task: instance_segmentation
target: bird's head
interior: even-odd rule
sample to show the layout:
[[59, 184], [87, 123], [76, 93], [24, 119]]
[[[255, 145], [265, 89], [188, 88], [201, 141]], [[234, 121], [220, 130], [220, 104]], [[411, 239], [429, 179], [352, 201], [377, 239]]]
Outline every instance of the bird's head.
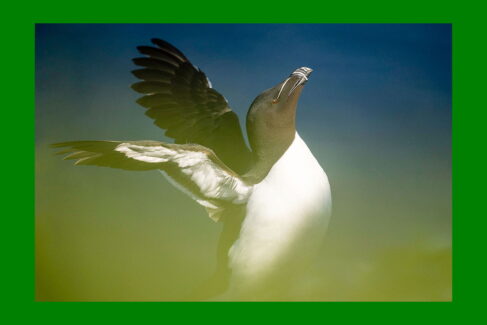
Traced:
[[259, 149], [267, 142], [271, 143], [277, 141], [284, 142], [288, 142], [294, 138], [295, 131], [295, 119], [297, 103], [305, 83], [313, 70], [306, 67], [301, 67], [292, 72], [291, 75], [273, 87], [263, 92], [256, 97], [249, 110], [247, 116], [247, 127], [250, 143], [254, 151]]
[[312, 71], [312, 69], [305, 67], [301, 67], [292, 72], [290, 76], [286, 78], [272, 88], [264, 91], [256, 97], [248, 111], [247, 118], [247, 131], [249, 140], [257, 165], [262, 164], [266, 166], [260, 176], [267, 174], [266, 169], [279, 159], [291, 144], [296, 134], [295, 121], [297, 103], [300, 97], [303, 87]]
[[290, 76], [280, 83], [271, 89], [271, 94], [273, 97], [271, 103], [274, 105], [289, 106], [296, 105], [301, 93], [303, 86], [307, 82], [308, 78], [313, 70], [307, 67], [302, 67], [295, 70]]
[[264, 91], [256, 97], [251, 106], [248, 113], [248, 118], [264, 117], [264, 115], [279, 114], [286, 111], [295, 110], [299, 98], [304, 85], [307, 82], [308, 78], [313, 70], [306, 67], [302, 67], [297, 69], [288, 77], [273, 87]]

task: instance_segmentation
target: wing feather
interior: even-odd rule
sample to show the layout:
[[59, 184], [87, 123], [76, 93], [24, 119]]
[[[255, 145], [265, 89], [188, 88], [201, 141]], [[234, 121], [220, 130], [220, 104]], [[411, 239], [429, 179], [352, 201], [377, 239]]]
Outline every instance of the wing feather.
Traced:
[[143, 68], [132, 71], [135, 77], [143, 80], [132, 85], [133, 90], [145, 95], [137, 100], [140, 105], [148, 109], [146, 115], [153, 119], [155, 124], [166, 131], [166, 136], [174, 139], [177, 144], [196, 143], [212, 149], [215, 153], [225, 164], [241, 175], [250, 168], [251, 160], [251, 153], [245, 142], [237, 115], [230, 108], [225, 98], [212, 87], [211, 83], [204, 73], [190, 62], [182, 52], [167, 42], [159, 39], [153, 39], [152, 43], [156, 46], [141, 46], [137, 47], [140, 53], [147, 57], [132, 59], [135, 64]]
[[248, 185], [216, 156], [212, 150], [197, 144], [171, 144], [155, 141], [75, 141], [54, 144], [53, 147], [62, 149], [59, 153], [66, 155], [64, 159], [74, 159], [76, 165], [92, 165], [140, 171], [151, 170], [160, 170], [174, 184], [188, 194], [206, 209], [212, 219], [217, 221], [228, 204], [235, 204], [239, 205], [245, 203], [248, 198], [252, 187]]

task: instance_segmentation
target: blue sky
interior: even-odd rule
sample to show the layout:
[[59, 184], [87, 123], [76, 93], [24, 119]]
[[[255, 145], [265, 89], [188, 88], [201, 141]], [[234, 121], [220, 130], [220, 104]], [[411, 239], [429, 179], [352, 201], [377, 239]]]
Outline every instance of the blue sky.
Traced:
[[[76, 73], [70, 79], [78, 89], [66, 89], [75, 92], [82, 91], [86, 82], [93, 87], [110, 85], [112, 91], [119, 93], [128, 103], [136, 96], [125, 88], [135, 79], [127, 72], [134, 68], [129, 59], [136, 56], [135, 46], [147, 43], [151, 37], [157, 36], [175, 44], [197, 65], [208, 75], [216, 89], [226, 96], [235, 110], [244, 113], [255, 96], [264, 89], [271, 87], [298, 66], [310, 66], [315, 70], [300, 104], [320, 117], [327, 115], [341, 115], [337, 110], [353, 113], [360, 112], [387, 122], [406, 120], [405, 115], [428, 114], [440, 116], [447, 115], [450, 109], [451, 85], [451, 27], [447, 25], [402, 25], [362, 24], [286, 25], [76, 25], [41, 25], [37, 27], [37, 89], [42, 91], [63, 77], [70, 77], [69, 73]], [[435, 128], [440, 123], [430, 120], [429, 126]], [[333, 111], [324, 110], [324, 106], [333, 106]], [[71, 104], [67, 109], [80, 109]], [[299, 117], [306, 120], [304, 111]]]

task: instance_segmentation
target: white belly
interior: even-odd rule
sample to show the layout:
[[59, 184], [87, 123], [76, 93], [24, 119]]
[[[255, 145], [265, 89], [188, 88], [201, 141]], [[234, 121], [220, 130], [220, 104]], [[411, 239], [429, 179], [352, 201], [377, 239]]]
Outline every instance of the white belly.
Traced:
[[230, 250], [230, 266], [232, 270], [232, 286], [259, 286], [261, 281], [266, 281], [278, 271], [290, 265], [289, 262], [298, 263], [305, 256], [317, 249], [325, 233], [331, 212], [331, 199], [330, 188], [327, 176], [297, 132], [295, 139], [286, 152], [273, 167], [265, 179], [255, 186], [247, 205], [247, 211], [239, 237]]

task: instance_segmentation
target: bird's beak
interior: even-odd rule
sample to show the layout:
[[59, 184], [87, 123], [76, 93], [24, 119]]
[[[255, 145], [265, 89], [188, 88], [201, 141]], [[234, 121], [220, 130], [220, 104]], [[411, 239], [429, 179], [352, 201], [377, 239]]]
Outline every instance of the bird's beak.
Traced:
[[301, 85], [304, 85], [308, 79], [309, 76], [313, 70], [310, 68], [304, 67], [302, 67], [297, 69], [293, 72], [289, 78], [294, 78], [295, 80], [294, 84], [290, 91], [289, 90], [288, 96], [290, 96], [297, 87]]
[[279, 91], [276, 97], [274, 98], [273, 103], [279, 102], [283, 94], [286, 94], [286, 98], [290, 97], [297, 92], [296, 90], [303, 87], [298, 87], [304, 85], [308, 79], [309, 76], [313, 70], [307, 67], [302, 67], [297, 69], [286, 79], [282, 83]]

